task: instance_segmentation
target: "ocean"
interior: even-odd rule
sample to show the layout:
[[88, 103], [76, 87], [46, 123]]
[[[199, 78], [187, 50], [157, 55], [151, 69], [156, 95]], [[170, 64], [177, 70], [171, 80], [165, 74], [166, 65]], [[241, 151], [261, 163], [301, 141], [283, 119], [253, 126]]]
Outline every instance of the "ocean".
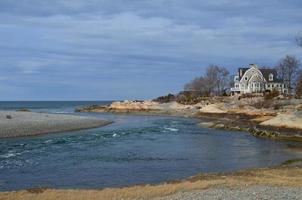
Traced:
[[289, 159], [301, 158], [301, 154], [290, 151], [288, 147], [296, 144], [293, 142], [285, 142], [256, 138], [244, 132], [236, 132], [203, 128], [198, 126], [199, 119], [164, 116], [151, 116], [127, 114], [93, 113], [75, 113], [74, 108], [94, 104], [107, 104], [111, 102], [97, 101], [72, 101], [66, 102], [0, 102], [0, 110], [17, 110], [23, 108], [27, 108], [34, 112], [60, 113], [76, 115], [82, 115], [115, 121], [114, 123], [104, 127], [86, 130], [20, 138], [0, 139], [0, 191], [8, 191], [40, 187], [55, 188], [99, 188], [128, 186], [138, 184], [151, 184], [160, 183], [171, 180], [180, 179], [202, 172], [224, 172], [256, 167], [272, 166]]

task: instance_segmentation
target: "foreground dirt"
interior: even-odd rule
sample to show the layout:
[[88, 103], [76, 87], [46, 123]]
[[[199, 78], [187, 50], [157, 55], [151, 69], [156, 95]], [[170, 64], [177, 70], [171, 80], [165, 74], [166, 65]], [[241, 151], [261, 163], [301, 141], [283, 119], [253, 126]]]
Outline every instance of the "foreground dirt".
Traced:
[[[277, 167], [271, 168], [250, 169], [232, 173], [208, 174], [200, 174], [182, 181], [173, 181], [158, 185], [145, 185], [122, 188], [97, 190], [68, 190], [46, 189], [31, 189], [14, 192], [0, 192], [0, 200], [57, 200], [62, 199], [66, 200], [70, 199], [75, 200], [81, 200], [100, 199], [104, 200], [133, 199], [150, 199], [154, 198], [167, 199], [173, 199], [171, 195], [182, 195], [186, 194], [190, 196], [204, 191], [213, 190], [221, 188], [228, 188], [236, 192], [242, 192], [241, 189], [247, 190], [251, 187], [255, 188], [252, 190], [256, 193], [264, 188], [279, 187], [292, 195], [291, 191], [302, 190], [302, 163], [301, 159], [296, 161], [289, 161]], [[159, 198], [167, 196], [167, 198]], [[181, 200], [185, 198], [177, 198]]]

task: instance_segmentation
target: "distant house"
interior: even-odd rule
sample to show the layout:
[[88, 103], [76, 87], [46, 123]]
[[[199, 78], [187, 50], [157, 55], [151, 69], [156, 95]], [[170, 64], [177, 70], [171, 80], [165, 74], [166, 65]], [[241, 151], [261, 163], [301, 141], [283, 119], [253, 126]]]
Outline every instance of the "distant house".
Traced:
[[275, 69], [263, 68], [258, 68], [258, 66], [254, 64], [250, 64], [248, 68], [240, 68], [238, 69], [238, 73], [234, 78], [234, 87], [230, 89], [232, 94], [239, 94], [254, 93], [269, 92], [275, 90], [282, 94], [287, 93], [287, 89], [284, 84], [282, 80], [278, 78], [277, 72]]

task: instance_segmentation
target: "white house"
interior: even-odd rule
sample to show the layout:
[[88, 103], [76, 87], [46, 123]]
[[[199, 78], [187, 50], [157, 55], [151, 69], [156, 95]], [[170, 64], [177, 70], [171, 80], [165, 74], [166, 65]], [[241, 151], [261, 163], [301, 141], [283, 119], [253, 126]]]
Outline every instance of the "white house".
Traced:
[[254, 64], [250, 64], [248, 68], [240, 68], [238, 69], [238, 73], [234, 78], [234, 86], [231, 90], [232, 94], [258, 93], [276, 90], [280, 92], [281, 93], [287, 93], [287, 89], [284, 85], [283, 80], [279, 79], [277, 75], [277, 71], [275, 69], [263, 68], [258, 68], [258, 66]]

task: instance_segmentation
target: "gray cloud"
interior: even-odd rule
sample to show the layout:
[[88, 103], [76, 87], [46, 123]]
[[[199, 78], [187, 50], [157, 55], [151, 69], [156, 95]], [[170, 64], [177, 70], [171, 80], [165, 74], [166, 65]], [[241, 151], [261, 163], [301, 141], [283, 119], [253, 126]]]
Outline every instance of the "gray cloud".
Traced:
[[[286, 2], [277, 0], [261, 1], [217, 0], [208, 2], [193, 0], [187, 1], [173, 0], [127, 0], [98, 1], [94, 0], [54, 0], [50, 1], [30, 0], [15, 1], [11, 0], [1, 0], [0, 5], [0, 67], [1, 73], [0, 84], [9, 84], [13, 91], [9, 92], [10, 99], [16, 97], [21, 85], [29, 93], [28, 98], [43, 98], [35, 93], [49, 87], [54, 98], [64, 99], [72, 97], [82, 99], [84, 95], [94, 99], [111, 98], [126, 98], [128, 93], [128, 98], [148, 98], [169, 92], [180, 90], [183, 84], [187, 81], [203, 72], [206, 65], [213, 63], [223, 65], [232, 70], [240, 66], [255, 62], [261, 65], [272, 66], [285, 54], [301, 55], [301, 51], [295, 44], [294, 37], [301, 29], [301, 2], [292, 0]], [[67, 95], [66, 90], [78, 91]], [[97, 90], [101, 91], [108, 90], [112, 93], [101, 92], [96, 93]], [[0, 90], [4, 90], [3, 85]]]

